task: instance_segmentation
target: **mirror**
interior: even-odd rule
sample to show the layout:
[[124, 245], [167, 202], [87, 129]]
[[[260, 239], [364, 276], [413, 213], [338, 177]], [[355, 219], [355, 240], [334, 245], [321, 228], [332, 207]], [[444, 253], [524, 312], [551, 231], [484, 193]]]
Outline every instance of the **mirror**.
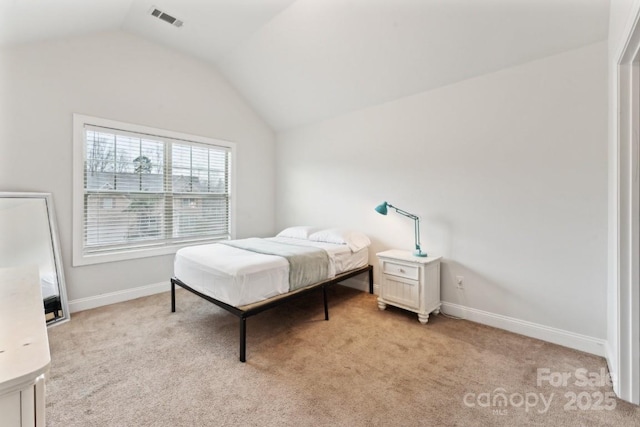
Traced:
[[45, 314], [48, 325], [56, 324], [70, 319], [57, 232], [51, 193], [18, 193], [0, 192], [0, 268], [27, 266], [38, 266]]

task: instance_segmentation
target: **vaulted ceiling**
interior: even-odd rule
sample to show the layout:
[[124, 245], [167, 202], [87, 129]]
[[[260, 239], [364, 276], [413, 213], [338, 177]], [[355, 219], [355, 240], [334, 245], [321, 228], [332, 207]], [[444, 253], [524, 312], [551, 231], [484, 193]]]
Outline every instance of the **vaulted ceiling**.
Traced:
[[[341, 114], [451, 84], [462, 80], [604, 40], [608, 32], [609, 0], [0, 0], [0, 45], [11, 45], [112, 30], [127, 31], [211, 63], [223, 74], [276, 131], [316, 122]], [[179, 28], [150, 15], [153, 6], [185, 23]]]

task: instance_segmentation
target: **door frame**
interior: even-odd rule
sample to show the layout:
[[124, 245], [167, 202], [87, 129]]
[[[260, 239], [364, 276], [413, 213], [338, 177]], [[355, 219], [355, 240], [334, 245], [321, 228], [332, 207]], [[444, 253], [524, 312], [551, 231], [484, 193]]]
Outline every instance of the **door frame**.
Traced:
[[613, 350], [611, 365], [615, 391], [620, 398], [640, 405], [640, 202], [640, 151], [638, 146], [640, 127], [640, 34], [639, 13], [635, 18], [625, 43], [616, 61], [617, 101], [615, 105], [617, 114], [616, 128], [617, 210], [617, 249], [615, 306], [609, 308], [615, 310], [615, 315], [608, 317], [610, 321], [615, 321]]

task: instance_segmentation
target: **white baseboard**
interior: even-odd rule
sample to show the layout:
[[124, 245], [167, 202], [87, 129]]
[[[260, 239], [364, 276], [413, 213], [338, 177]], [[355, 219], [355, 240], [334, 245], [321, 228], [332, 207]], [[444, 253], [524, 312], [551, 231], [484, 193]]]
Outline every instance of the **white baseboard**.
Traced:
[[447, 314], [475, 322], [498, 328], [567, 347], [603, 357], [607, 357], [607, 344], [606, 340], [596, 338], [567, 331], [522, 320], [492, 313], [448, 302], [442, 302], [442, 311]]
[[[369, 292], [369, 286], [368, 275], [366, 279], [364, 279], [359, 277], [355, 277], [346, 279], [339, 284], [359, 290], [365, 292]], [[378, 286], [374, 284], [374, 291], [376, 286]]]
[[69, 301], [69, 311], [72, 313], [85, 310], [130, 300], [159, 293], [170, 291], [170, 281], [158, 283], [109, 293], [90, 297], [73, 300]]
[[[611, 372], [616, 372], [615, 359], [605, 340], [595, 338], [522, 320], [488, 312], [448, 302], [443, 302], [441, 309], [444, 313], [482, 324], [498, 328], [596, 355], [606, 358]], [[169, 291], [170, 287], [170, 282], [161, 282], [140, 287], [84, 298], [69, 301], [69, 309], [72, 313]], [[369, 291], [368, 280], [359, 280], [355, 278], [351, 278], [340, 283], [365, 292]], [[378, 286], [374, 284], [374, 291], [377, 291]], [[615, 388], [617, 378], [613, 378]]]
[[[159, 293], [170, 291], [170, 282], [162, 282], [160, 283], [152, 284], [125, 290], [108, 293], [90, 297], [77, 299], [69, 301], [69, 311], [72, 313], [126, 301], [134, 299]], [[360, 280], [356, 278], [345, 279], [341, 284], [366, 292], [369, 292], [368, 280]]]

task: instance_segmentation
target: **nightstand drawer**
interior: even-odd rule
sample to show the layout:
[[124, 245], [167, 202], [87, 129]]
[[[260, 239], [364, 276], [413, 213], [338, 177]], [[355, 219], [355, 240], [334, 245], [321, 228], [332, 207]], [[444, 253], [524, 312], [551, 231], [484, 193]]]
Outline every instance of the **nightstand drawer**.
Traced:
[[387, 261], [383, 261], [383, 273], [416, 281], [419, 280], [419, 267], [415, 266], [410, 266], [403, 264]]

